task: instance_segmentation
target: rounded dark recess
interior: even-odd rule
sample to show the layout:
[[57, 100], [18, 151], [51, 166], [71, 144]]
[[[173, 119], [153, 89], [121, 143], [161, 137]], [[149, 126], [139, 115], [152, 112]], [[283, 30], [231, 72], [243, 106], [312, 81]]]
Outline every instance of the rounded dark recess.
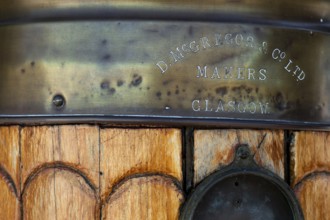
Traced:
[[219, 172], [207, 179], [200, 184], [189, 198], [183, 208], [180, 219], [199, 220], [288, 220], [301, 220], [303, 217], [298, 203], [288, 185], [274, 174], [270, 175], [263, 172], [242, 170], [244, 171], [237, 171]]
[[65, 105], [65, 98], [62, 96], [64, 95], [58, 94], [54, 96], [52, 101], [53, 105], [57, 108], [55, 109], [62, 109]]

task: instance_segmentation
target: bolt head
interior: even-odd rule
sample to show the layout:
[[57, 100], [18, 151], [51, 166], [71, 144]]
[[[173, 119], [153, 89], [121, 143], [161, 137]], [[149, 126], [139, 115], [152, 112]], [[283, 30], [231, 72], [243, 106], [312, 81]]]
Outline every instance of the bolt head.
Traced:
[[65, 103], [65, 100], [63, 96], [61, 95], [56, 95], [53, 97], [53, 101], [52, 101], [54, 106], [59, 109], [64, 107]]

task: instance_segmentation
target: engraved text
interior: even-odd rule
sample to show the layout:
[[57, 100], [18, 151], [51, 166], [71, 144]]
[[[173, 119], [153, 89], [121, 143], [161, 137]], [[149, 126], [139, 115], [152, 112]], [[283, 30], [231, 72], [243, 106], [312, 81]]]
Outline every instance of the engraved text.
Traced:
[[196, 112], [210, 112], [221, 113], [225, 112], [232, 113], [258, 114], [269, 114], [269, 103], [255, 102], [242, 102], [230, 100], [231, 101], [224, 101], [220, 100], [216, 102], [212, 102], [212, 101], [207, 99], [201, 100], [196, 99], [192, 101], [192, 105], [191, 106], [193, 111]]

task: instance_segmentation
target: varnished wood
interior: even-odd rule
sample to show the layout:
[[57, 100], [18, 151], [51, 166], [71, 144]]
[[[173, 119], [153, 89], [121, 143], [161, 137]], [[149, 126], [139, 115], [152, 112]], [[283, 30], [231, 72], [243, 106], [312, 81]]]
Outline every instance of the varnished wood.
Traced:
[[[102, 128], [98, 126], [80, 125], [61, 125], [63, 126], [0, 127], [0, 219], [126, 219], [178, 219], [179, 209], [184, 200], [182, 186], [183, 182], [182, 163], [182, 134], [180, 129], [146, 129]], [[283, 178], [284, 174], [285, 141], [283, 131], [247, 130], [195, 130], [194, 135], [194, 146], [186, 146], [193, 148], [194, 170], [194, 185], [198, 183], [214, 171], [230, 164], [233, 160], [236, 147], [240, 144], [248, 144], [257, 164], [277, 174]], [[291, 183], [301, 204], [306, 220], [323, 219], [330, 220], [330, 167], [329, 132], [301, 132], [293, 132], [291, 147], [291, 168], [290, 173]]]
[[295, 132], [293, 135], [293, 140], [291, 150], [291, 179], [292, 185], [297, 184], [305, 175], [311, 174], [315, 172], [330, 171], [330, 132], [312, 132], [302, 131], [300, 132]]
[[181, 131], [177, 129], [101, 129], [101, 172], [103, 173], [101, 176], [101, 194], [103, 199], [110, 194], [114, 185], [125, 178], [135, 174], [140, 174], [159, 173], [171, 176], [175, 178], [179, 181], [182, 181], [182, 168], [181, 153], [182, 149], [181, 136]]
[[22, 161], [22, 180], [24, 184], [29, 176], [44, 167], [56, 167], [61, 165], [70, 167], [84, 173], [94, 185], [98, 187], [99, 183], [99, 132], [98, 127], [94, 126], [52, 126], [30, 127], [23, 128], [21, 132], [22, 134], [22, 153], [21, 157]]
[[20, 185], [20, 163], [19, 156], [20, 158], [19, 137], [19, 127], [16, 126], [12, 127], [0, 127], [0, 219], [20, 219], [20, 205], [19, 201]]
[[196, 184], [212, 173], [216, 170], [229, 164], [233, 161], [235, 154], [236, 147], [240, 144], [248, 144], [256, 162], [261, 166], [275, 173], [283, 178], [284, 176], [284, 136], [283, 131], [251, 130], [233, 130], [197, 130], [194, 134], [194, 140], [195, 144], [194, 149], [194, 183]]
[[16, 220], [20, 219], [20, 206], [19, 199], [15, 193], [15, 192], [10, 184], [10, 180], [8, 180], [6, 176], [1, 172], [0, 173], [0, 219], [11, 219]]
[[11, 127], [0, 127], [0, 164], [1, 168], [5, 170], [10, 176], [12, 179], [14, 183], [16, 188], [19, 188], [20, 182], [20, 163], [19, 156], [20, 158], [19, 137], [19, 127], [15, 126]]
[[155, 175], [154, 176], [133, 178], [126, 181], [118, 187], [109, 198], [103, 209], [103, 219], [120, 219], [124, 220], [132, 219], [155, 220], [153, 219], [162, 220], [173, 220], [178, 219], [180, 206], [183, 201], [182, 191], [174, 183], [171, 179]]
[[101, 196], [103, 203], [102, 219], [116, 219], [120, 220], [133, 219], [177, 219], [180, 205], [183, 199], [183, 192], [179, 189], [182, 182], [182, 168], [181, 153], [182, 149], [181, 136], [181, 131], [177, 129], [102, 129], [100, 137], [101, 147]]
[[60, 144], [54, 150], [54, 157], [55, 161], [67, 162], [68, 165], [74, 167], [85, 174], [96, 187], [100, 186], [99, 185], [99, 128], [96, 126], [79, 126], [59, 126], [59, 132]]
[[[179, 214], [179, 208], [183, 200], [182, 184], [183, 180], [181, 154], [182, 148], [181, 133], [180, 129], [101, 129], [97, 126], [79, 125], [55, 126], [7, 127], [0, 128], [0, 191], [0, 219], [101, 219], [156, 219], [176, 219]], [[124, 211], [123, 203], [129, 212]]]
[[28, 220], [45, 219], [49, 220], [66, 219], [99, 219], [99, 214], [98, 201], [95, 189], [91, 188], [83, 177], [74, 172], [62, 169], [45, 169], [37, 175], [35, 177], [31, 183], [27, 185], [23, 195], [23, 207], [24, 219]]
[[330, 220], [330, 152], [329, 145], [330, 137], [329, 132], [306, 132], [302, 131], [293, 133], [293, 140], [291, 144], [291, 183], [295, 190], [302, 207], [306, 220]]
[[99, 177], [99, 128], [95, 126], [41, 126], [39, 127], [28, 127], [22, 128], [21, 135], [21, 149], [22, 176], [23, 184], [22, 193], [23, 213], [24, 219], [83, 219], [85, 215], [89, 220], [100, 215], [97, 207], [99, 203], [98, 195]]
[[303, 212], [304, 212], [305, 220], [330, 220], [330, 176], [328, 172], [328, 174], [320, 173], [305, 179], [298, 185], [295, 188], [296, 195], [297, 195], [301, 205]]

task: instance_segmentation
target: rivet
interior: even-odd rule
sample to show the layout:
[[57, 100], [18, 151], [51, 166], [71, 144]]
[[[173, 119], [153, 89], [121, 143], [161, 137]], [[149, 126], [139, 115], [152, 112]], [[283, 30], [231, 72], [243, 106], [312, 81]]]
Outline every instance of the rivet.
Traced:
[[241, 145], [240, 147], [239, 145], [238, 151], [238, 153], [237, 151], [239, 157], [242, 159], [247, 159], [249, 157], [250, 153], [249, 149], [247, 145]]
[[53, 97], [53, 101], [52, 101], [54, 106], [58, 109], [59, 109], [63, 108], [65, 104], [65, 100], [63, 96], [61, 95], [56, 95]]

